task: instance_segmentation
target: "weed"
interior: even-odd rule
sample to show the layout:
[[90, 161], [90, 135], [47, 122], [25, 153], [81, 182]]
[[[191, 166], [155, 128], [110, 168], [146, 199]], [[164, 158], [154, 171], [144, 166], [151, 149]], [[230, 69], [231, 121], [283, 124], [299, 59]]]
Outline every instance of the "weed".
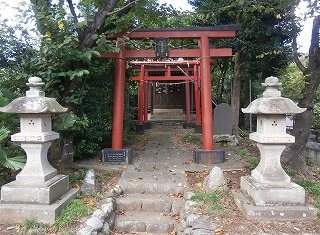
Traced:
[[97, 175], [96, 178], [100, 180], [104, 180], [108, 181], [111, 180], [112, 176], [113, 178], [113, 173], [111, 172], [106, 172], [100, 175]]
[[250, 153], [247, 149], [238, 149], [240, 150], [236, 150], [236, 153], [242, 157], [248, 164], [244, 166], [247, 168], [251, 169], [251, 170], [255, 169], [258, 165], [260, 161], [259, 158], [253, 157], [252, 157]]
[[248, 131], [242, 131], [242, 133], [241, 131], [239, 135], [244, 138], [249, 138], [249, 136], [250, 132]]
[[75, 233], [71, 232], [63, 232], [59, 233], [59, 235], [75, 235]]
[[228, 191], [216, 192], [210, 193], [206, 193], [202, 191], [197, 191], [194, 196], [191, 197], [191, 200], [200, 202], [204, 202], [205, 210], [206, 214], [210, 215], [211, 216], [218, 216], [221, 212], [221, 210], [223, 207], [224, 206], [219, 203], [226, 194], [228, 194]]
[[76, 221], [76, 220], [86, 216], [88, 216], [93, 212], [94, 208], [95, 207], [89, 204], [85, 204], [80, 198], [76, 198], [69, 203], [67, 207], [63, 210], [61, 214], [52, 226], [53, 229], [60, 229], [70, 225]]
[[190, 134], [185, 134], [182, 138], [183, 142], [194, 143], [200, 143], [201, 141], [201, 137], [200, 135]]
[[315, 160], [316, 159], [314, 159], [310, 157], [305, 157], [305, 161], [307, 166], [316, 166], [317, 164]]
[[320, 203], [320, 182], [318, 181], [307, 179], [298, 179], [297, 181], [297, 185], [298, 184], [306, 189], [310, 194], [312, 196], [316, 199], [318, 199]]
[[42, 223], [38, 222], [35, 218], [25, 219], [20, 225], [20, 228], [25, 232], [29, 232], [26, 234], [33, 235], [45, 235], [47, 232], [47, 228], [48, 230], [49, 225]]
[[79, 181], [82, 182], [86, 174], [86, 171], [85, 170], [81, 170], [81, 171], [73, 173], [74, 174], [69, 174], [69, 180], [71, 185], [73, 185], [79, 182]]
[[291, 177], [292, 177], [296, 176], [297, 172], [297, 171], [293, 169], [293, 168], [288, 165], [283, 165], [283, 168], [286, 173]]

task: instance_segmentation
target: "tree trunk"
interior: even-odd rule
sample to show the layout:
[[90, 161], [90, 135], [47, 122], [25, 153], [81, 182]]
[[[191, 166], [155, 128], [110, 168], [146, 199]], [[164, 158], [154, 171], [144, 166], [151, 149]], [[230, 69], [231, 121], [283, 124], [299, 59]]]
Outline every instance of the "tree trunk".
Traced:
[[234, 73], [234, 77], [232, 91], [231, 98], [232, 118], [232, 134], [237, 135], [238, 131], [239, 117], [240, 101], [241, 83], [241, 70], [243, 66], [243, 63], [241, 63], [241, 52], [235, 52], [235, 60]]
[[[318, 89], [320, 82], [320, 59], [319, 36], [320, 16], [316, 16], [314, 20], [313, 25], [311, 41], [311, 45], [309, 51], [309, 60], [308, 67], [304, 68], [302, 64], [295, 55], [295, 61], [297, 65], [304, 74], [305, 76], [305, 86], [302, 91], [303, 97], [297, 106], [308, 108], [305, 112], [297, 115], [295, 120], [293, 132], [292, 133], [295, 137], [295, 143], [288, 146], [286, 150], [282, 153], [282, 161], [286, 163], [296, 170], [304, 171], [306, 166], [305, 160], [302, 151], [306, 144], [309, 138], [310, 130], [312, 126], [313, 112], [314, 101], [316, 96], [316, 90]], [[293, 43], [293, 48], [296, 48], [295, 39]]]
[[[244, 82], [244, 87], [243, 92], [244, 90], [244, 95], [243, 99], [244, 101], [242, 105], [242, 107], [248, 107], [248, 106], [250, 103], [250, 80], [248, 80]], [[250, 128], [250, 114], [246, 113], [242, 113], [243, 116], [241, 124], [242, 124], [241, 127], [243, 130], [249, 130]]]

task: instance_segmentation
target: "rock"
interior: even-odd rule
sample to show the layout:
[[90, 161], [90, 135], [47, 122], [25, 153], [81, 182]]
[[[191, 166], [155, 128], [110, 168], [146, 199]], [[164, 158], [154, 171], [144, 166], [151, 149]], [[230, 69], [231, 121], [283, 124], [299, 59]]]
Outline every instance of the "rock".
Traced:
[[114, 188], [110, 189], [108, 193], [107, 192], [107, 197], [114, 198], [112, 197], [117, 197], [123, 193], [123, 192], [122, 188], [118, 185], [117, 184]]
[[192, 227], [192, 225], [196, 219], [197, 220], [199, 217], [200, 219], [200, 215], [192, 214], [188, 216], [186, 220], [186, 223], [188, 227]]
[[103, 226], [103, 222], [97, 217], [93, 217], [89, 218], [86, 222], [86, 226], [87, 225], [93, 228], [94, 231], [99, 231], [101, 230]]
[[213, 233], [205, 229], [195, 229], [197, 230], [192, 230], [190, 234], [191, 235], [212, 235]]
[[189, 191], [184, 194], [184, 199], [186, 200], [190, 200], [193, 196], [197, 195], [193, 192]]
[[109, 235], [111, 231], [108, 223], [104, 223], [104, 224], [101, 231], [103, 233], [106, 235]]
[[97, 209], [97, 211], [96, 209], [92, 215], [92, 217], [97, 217], [103, 221], [106, 215], [101, 209]]
[[211, 219], [207, 216], [205, 216], [201, 215], [201, 216], [194, 220], [192, 224], [192, 228], [195, 230], [198, 229], [203, 229], [211, 231], [211, 232], [216, 230], [217, 226], [211, 222], [209, 220]]
[[95, 174], [93, 169], [89, 169], [91, 170], [88, 170], [85, 177], [82, 185], [80, 190], [82, 194], [89, 195], [93, 195], [100, 191], [101, 188], [100, 185], [95, 178]]
[[203, 187], [205, 191], [210, 193], [211, 192], [227, 190], [228, 189], [227, 184], [227, 182], [223, 174], [223, 172], [219, 167], [215, 166], [210, 172], [210, 173], [205, 179], [203, 185]]
[[114, 203], [109, 203], [101, 205], [101, 209], [104, 215], [105, 214], [107, 217], [114, 209]]
[[93, 235], [98, 233], [90, 226], [85, 226], [84, 228], [80, 229], [77, 233], [77, 235]]

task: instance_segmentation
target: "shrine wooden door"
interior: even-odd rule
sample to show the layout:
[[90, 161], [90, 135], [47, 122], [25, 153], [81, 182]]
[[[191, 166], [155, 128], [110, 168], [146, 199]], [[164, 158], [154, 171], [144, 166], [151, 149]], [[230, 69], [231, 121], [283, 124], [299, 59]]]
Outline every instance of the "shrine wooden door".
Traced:
[[154, 106], [152, 106], [156, 109], [184, 109], [185, 107], [185, 84], [183, 83], [177, 83], [176, 81], [171, 83], [170, 81], [167, 81], [163, 82], [156, 82], [154, 86]]

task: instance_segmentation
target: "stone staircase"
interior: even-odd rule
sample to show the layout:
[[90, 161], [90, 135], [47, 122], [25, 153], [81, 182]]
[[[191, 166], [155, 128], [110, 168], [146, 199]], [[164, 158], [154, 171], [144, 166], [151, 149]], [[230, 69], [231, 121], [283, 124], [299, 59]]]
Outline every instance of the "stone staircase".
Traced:
[[175, 229], [180, 221], [180, 216], [183, 212], [184, 204], [183, 196], [184, 192], [184, 187], [186, 183], [186, 178], [184, 174], [169, 172], [170, 173], [154, 172], [123, 172], [122, 176], [118, 183], [123, 190], [123, 195], [116, 200], [116, 216], [114, 229], [118, 232], [125, 232], [139, 234], [175, 234]]

